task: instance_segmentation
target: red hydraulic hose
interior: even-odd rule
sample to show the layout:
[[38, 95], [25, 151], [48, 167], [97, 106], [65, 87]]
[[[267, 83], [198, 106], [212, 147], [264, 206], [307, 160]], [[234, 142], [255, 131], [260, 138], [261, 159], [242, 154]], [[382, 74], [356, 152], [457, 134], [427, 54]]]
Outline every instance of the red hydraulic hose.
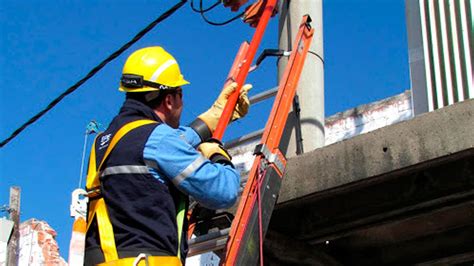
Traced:
[[234, 92], [229, 98], [225, 106], [221, 117], [213, 134], [213, 138], [221, 140], [223, 136], [227, 126], [231, 118], [238, 99], [239, 98], [240, 90], [246, 79], [249, 70], [261, 41], [262, 38], [269, 20], [275, 8], [277, 0], [268, 0], [265, 7], [252, 39], [246, 55], [242, 63], [242, 66], [237, 76], [236, 80], [237, 84], [237, 88]]

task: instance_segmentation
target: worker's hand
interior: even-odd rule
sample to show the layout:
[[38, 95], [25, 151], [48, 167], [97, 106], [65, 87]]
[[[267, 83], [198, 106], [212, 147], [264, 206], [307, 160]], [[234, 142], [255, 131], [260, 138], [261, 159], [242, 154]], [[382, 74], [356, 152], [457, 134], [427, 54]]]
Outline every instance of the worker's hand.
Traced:
[[230, 155], [219, 140], [210, 138], [208, 141], [202, 143], [198, 146], [198, 150], [203, 156], [216, 163], [220, 163], [225, 165], [229, 165], [233, 167], [231, 160], [232, 159]]
[[[249, 84], [247, 84], [242, 86], [238, 100], [232, 116], [232, 122], [243, 117], [248, 113], [250, 103], [248, 97], [248, 92], [253, 86]], [[215, 109], [213, 110], [221, 115], [224, 108], [227, 103], [228, 99], [234, 92], [237, 88], [237, 84], [238, 83], [234, 82], [224, 88], [221, 92], [214, 104], [210, 109]]]
[[[211, 107], [205, 112], [200, 115], [189, 125], [200, 137], [202, 141], [206, 141], [211, 138], [217, 126], [219, 120], [222, 114], [224, 108], [230, 96], [235, 91], [237, 87], [237, 83], [234, 82], [224, 88], [217, 99]], [[248, 91], [253, 87], [249, 83], [241, 87], [239, 98], [234, 109], [232, 117], [232, 121], [234, 121], [245, 116], [248, 111], [250, 103], [248, 97]]]
[[[216, 101], [214, 103], [207, 111], [199, 116], [200, 119], [204, 121], [211, 131], [213, 133], [215, 130], [224, 108], [231, 94], [235, 91], [237, 87], [237, 83], [233, 82], [222, 90]], [[249, 83], [241, 87], [239, 98], [233, 112], [231, 121], [234, 121], [243, 117], [248, 113], [250, 103], [248, 97], [248, 91], [253, 87]]]

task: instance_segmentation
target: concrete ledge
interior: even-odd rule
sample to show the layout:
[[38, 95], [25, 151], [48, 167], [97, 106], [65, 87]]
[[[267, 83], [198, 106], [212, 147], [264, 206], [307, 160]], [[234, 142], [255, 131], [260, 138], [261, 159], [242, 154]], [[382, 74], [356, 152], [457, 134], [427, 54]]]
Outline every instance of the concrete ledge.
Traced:
[[474, 148], [474, 100], [468, 100], [439, 110], [421, 115], [411, 120], [389, 126], [340, 142], [313, 151], [289, 160], [280, 193], [278, 203], [283, 203], [301, 198], [314, 193], [355, 182], [366, 180], [370, 178], [427, 162]]

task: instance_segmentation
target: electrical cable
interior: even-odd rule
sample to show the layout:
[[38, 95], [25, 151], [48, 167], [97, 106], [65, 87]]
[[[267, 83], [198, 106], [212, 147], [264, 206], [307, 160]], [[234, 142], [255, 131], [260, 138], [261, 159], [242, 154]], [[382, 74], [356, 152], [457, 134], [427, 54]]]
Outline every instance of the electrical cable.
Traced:
[[309, 50], [308, 49], [308, 53], [310, 53], [314, 55], [320, 59], [323, 65], [324, 65], [324, 60], [320, 55], [313, 51]]
[[165, 12], [134, 36], [134, 38], [125, 44], [120, 48], [114, 52], [105, 59], [98, 65], [91, 70], [88, 74], [64, 92], [51, 102], [49, 103], [47, 107], [42, 110], [30, 119], [17, 129], [7, 138], [0, 143], [0, 148], [4, 147], [8, 143], [13, 139], [27, 127], [35, 122], [56, 105], [65, 97], [73, 92], [84, 83], [92, 77], [98, 72], [106, 65], [122, 54], [122, 53], [139, 40], [159, 23], [167, 18], [171, 15], [187, 2], [187, 0], [181, 0], [180, 2]]
[[[221, 2], [221, 0], [217, 0], [216, 3], [215, 3], [209, 7], [205, 9], [202, 9], [202, 6], [200, 10], [194, 7], [194, 0], [191, 0], [190, 5], [193, 11], [197, 12], [198, 13], [204, 13], [209, 11], [213, 9], [218, 6]], [[201, 2], [202, 4], [202, 1]]]
[[[318, 54], [316, 52], [309, 50], [308, 49], [308, 53], [312, 54], [318, 58], [322, 63], [324, 66], [325, 62], [324, 59]], [[282, 55], [277, 55], [278, 59], [276, 60], [281, 60], [279, 59], [283, 56], [287, 56], [290, 54], [284, 54]], [[263, 59], [260, 60], [260, 62], [266, 57], [262, 55], [264, 54], [261, 54], [259, 58], [263, 56]], [[258, 67], [258, 63], [253, 70], [252, 68], [252, 72], [254, 70], [256, 70], [254, 69]], [[285, 53], [291, 53], [291, 51], [285, 51]], [[273, 56], [275, 55], [271, 55], [269, 56]]]
[[[198, 12], [204, 20], [207, 23], [214, 26], [222, 26], [230, 23], [242, 17], [245, 13], [245, 11], [240, 13], [234, 17], [222, 22], [214, 22], [210, 20], [205, 16], [204, 11], [202, 12]], [[203, 0], [200, 0], [200, 10], [203, 10]]]
[[220, 22], [214, 22], [209, 20], [204, 14], [205, 13], [201, 13], [201, 16], [204, 20], [207, 23], [214, 26], [222, 26], [230, 23], [242, 17], [245, 13], [246, 12], [243, 12], [226, 21]]

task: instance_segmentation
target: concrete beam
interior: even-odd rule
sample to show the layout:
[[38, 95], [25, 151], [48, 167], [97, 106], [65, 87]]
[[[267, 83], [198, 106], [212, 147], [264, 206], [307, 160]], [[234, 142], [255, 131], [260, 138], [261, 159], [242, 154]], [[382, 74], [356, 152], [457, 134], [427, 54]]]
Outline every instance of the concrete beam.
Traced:
[[306, 243], [271, 230], [266, 235], [264, 246], [264, 259], [265, 265], [315, 265], [336, 266], [343, 265], [336, 260], [336, 259]]
[[340, 142], [324, 147], [289, 160], [278, 200], [278, 204], [284, 204], [315, 193], [356, 182], [370, 181], [372, 177], [384, 175], [388, 173], [423, 164], [435, 159], [449, 158], [450, 155], [466, 151], [474, 151], [474, 100], [467, 101], [443, 108], [433, 112], [423, 114], [413, 119], [389, 126]]
[[[466, 203], [474, 201], [474, 148], [469, 152], [461, 152], [451, 156], [449, 162], [432, 161], [423, 167], [419, 166], [413, 169], [393, 172], [380, 176], [312, 194], [297, 200], [277, 205], [272, 217], [270, 225], [272, 229], [315, 244], [342, 238], [356, 233], [361, 230], [365, 231], [369, 228], [379, 227], [381, 223], [398, 223], [404, 219], [411, 219], [417, 216], [429, 214], [434, 218], [436, 210], [453, 207], [462, 204], [467, 204], [465, 209], [469, 210], [471, 205]], [[439, 225], [444, 228], [452, 227], [449, 223], [436, 218]], [[402, 241], [403, 235], [397, 234], [397, 241]], [[420, 234], [428, 234], [429, 230], [422, 230]], [[413, 237], [414, 233], [410, 233], [408, 237]]]
[[[390, 264], [399, 265], [444, 261], [450, 259], [463, 262], [474, 253], [472, 235], [474, 231], [474, 136], [474, 99], [421, 115], [413, 119], [389, 126], [328, 146], [289, 160], [278, 203], [273, 213], [269, 229], [307, 244], [330, 257], [338, 259], [341, 264], [378, 265]], [[289, 254], [297, 252], [297, 247], [289, 242], [285, 247]], [[308, 254], [311, 248], [304, 248]]]

